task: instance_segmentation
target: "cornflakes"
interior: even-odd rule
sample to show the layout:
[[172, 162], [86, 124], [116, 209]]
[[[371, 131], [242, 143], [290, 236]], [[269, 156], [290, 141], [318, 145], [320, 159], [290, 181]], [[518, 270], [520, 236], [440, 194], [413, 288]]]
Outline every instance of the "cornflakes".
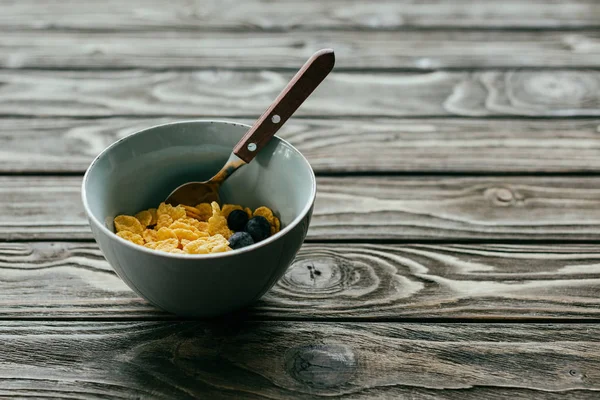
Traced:
[[162, 241], [171, 238], [178, 239], [177, 235], [175, 233], [172, 229], [163, 227], [159, 229], [157, 233], [157, 237], [158, 241]]
[[174, 207], [171, 205], [163, 202], [159, 206], [157, 210], [157, 216], [159, 217], [162, 215], [167, 214], [174, 220], [185, 217], [186, 215], [186, 211], [184, 207], [180, 205]]
[[134, 217], [130, 216], [122, 215], [118, 215], [114, 220], [114, 224], [117, 232], [124, 231], [129, 231], [136, 234], [140, 235], [144, 228], [138, 219]]
[[157, 241], [157, 234], [158, 232], [152, 229], [146, 229], [142, 234], [142, 236], [144, 240], [146, 243], [153, 242]]
[[[225, 204], [221, 207], [217, 202], [199, 204], [195, 207], [181, 205], [175, 206], [162, 202], [158, 208], [141, 211], [134, 216], [120, 215], [114, 219], [115, 232], [119, 237], [150, 249], [176, 254], [206, 254], [230, 251], [234, 248], [238, 248], [252, 244], [252, 238], [246, 234], [246, 243], [242, 244], [238, 238], [233, 238], [231, 244], [229, 240], [234, 233], [228, 226], [227, 218], [232, 211], [241, 210], [248, 214], [249, 219], [258, 216], [264, 217], [269, 223], [271, 235], [277, 233], [281, 228], [281, 223], [271, 210], [265, 206], [257, 208], [254, 212], [249, 208], [234, 204]], [[263, 225], [263, 230], [268, 228]]]
[[200, 221], [194, 218], [183, 218], [179, 220], [178, 219], [178, 223], [180, 221], [194, 227], [200, 231], [208, 232], [208, 224], [209, 223]]
[[217, 234], [207, 238], [201, 238], [186, 244], [183, 249], [186, 253], [193, 254], [205, 254], [212, 253], [229, 251], [230, 250], [228, 241], [221, 234]]
[[254, 211], [253, 216], [262, 216], [267, 219], [267, 220], [271, 226], [271, 235], [275, 234], [275, 233], [279, 232], [280, 228], [280, 221], [273, 213], [269, 208], [263, 206], [258, 208]]
[[144, 239], [138, 234], [131, 232], [132, 231], [123, 230], [123, 231], [116, 232], [118, 236], [133, 243], [140, 245], [144, 245]]
[[169, 229], [184, 229], [195, 232], [199, 232], [199, 229], [198, 229], [194, 226], [181, 219], [172, 223], [169, 227]]
[[148, 227], [151, 224], [152, 220], [152, 215], [149, 211], [145, 210], [146, 211], [142, 211], [135, 215], [135, 219], [136, 217], [143, 227], [144, 228]]
[[242, 210], [243, 212], [243, 208], [240, 205], [224, 204], [221, 209], [221, 214], [223, 217], [228, 218], [229, 215], [232, 211], [237, 210]]
[[162, 251], [168, 252], [172, 250], [178, 249], [179, 243], [178, 239], [170, 238], [165, 240], [148, 243], [144, 245], [145, 247], [157, 250]]
[[228, 239], [233, 233], [229, 228], [227, 224], [227, 219], [221, 215], [221, 211], [219, 205], [215, 202], [211, 203], [213, 213], [208, 222], [208, 233], [212, 236], [219, 234]]
[[204, 232], [200, 233], [201, 232], [194, 232], [186, 229], [178, 228], [173, 230], [173, 231], [178, 239], [180, 240], [184, 239], [192, 241], [200, 238], [202, 236], [207, 238], [208, 234]]
[[150, 223], [149, 226], [155, 225], [157, 222], [157, 209], [155, 208], [151, 208], [147, 210], [151, 215], [152, 218]]
[[200, 215], [198, 210], [194, 207], [189, 206], [185, 205], [182, 205], [186, 211], [186, 217], [192, 218], [195, 219], [200, 220]]
[[198, 210], [199, 220], [202, 221], [207, 222], [209, 218], [213, 215], [213, 212], [211, 204], [207, 203], [203, 203], [196, 205], [196, 207], [194, 207]]
[[276, 217], [274, 217], [274, 222], [271, 227], [271, 235], [273, 235], [279, 232], [281, 227], [280, 220]]
[[173, 222], [173, 218], [168, 214], [163, 214], [159, 216], [158, 215], [156, 227], [155, 229], [160, 229], [164, 227], [169, 227]]

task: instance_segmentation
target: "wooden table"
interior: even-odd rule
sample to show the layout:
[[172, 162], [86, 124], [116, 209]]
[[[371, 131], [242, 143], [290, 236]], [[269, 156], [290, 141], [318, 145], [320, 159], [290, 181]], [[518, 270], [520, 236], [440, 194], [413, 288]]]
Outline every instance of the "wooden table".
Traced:
[[[600, 397], [600, 16], [600, 4], [593, 0], [547, 1], [303, 1], [81, 1], [0, 0], [0, 397], [73, 398], [287, 398], [500, 399], [596, 399]], [[91, 237], [79, 199], [81, 176], [93, 157], [111, 142], [143, 127], [171, 120], [216, 117], [247, 122], [257, 117], [309, 55], [318, 48], [331, 46], [337, 51], [337, 68], [280, 133], [308, 157], [318, 176], [319, 194], [307, 242], [286, 275], [254, 308], [219, 321], [184, 321], [158, 310], [139, 298], [114, 274]]]

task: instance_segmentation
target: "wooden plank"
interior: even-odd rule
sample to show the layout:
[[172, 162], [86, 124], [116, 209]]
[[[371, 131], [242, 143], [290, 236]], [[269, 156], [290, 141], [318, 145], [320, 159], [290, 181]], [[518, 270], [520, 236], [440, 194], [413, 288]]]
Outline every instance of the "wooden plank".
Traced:
[[[463, 119], [324, 119], [307, 119], [291, 118], [278, 134], [292, 143], [306, 156], [317, 173], [364, 172], [422, 172], [435, 173], [458, 172], [512, 172], [600, 172], [600, 144], [597, 139], [600, 123], [599, 119], [517, 120]], [[113, 142], [143, 128], [176, 120], [172, 118], [117, 118], [93, 119], [38, 118], [33, 119], [5, 118], [0, 120], [0, 173], [84, 172], [94, 157]], [[235, 121], [251, 124], [253, 120], [230, 118]]]
[[[371, 177], [318, 178], [318, 194], [308, 238], [314, 240], [354, 240], [358, 239], [391, 240], [432, 240], [450, 242], [456, 240], [600, 240], [600, 177]], [[5, 240], [20, 239], [60, 239], [91, 238], [80, 200], [80, 177], [6, 177], [0, 177], [0, 238]]]
[[375, 0], [367, 3], [357, 0], [330, 0], [323, 2], [316, 0], [294, 0], [270, 2], [251, 0], [242, 3], [231, 0], [191, 0], [173, 0], [166, 4], [159, 0], [140, 0], [124, 2], [117, 0], [110, 0], [99, 2], [66, 2], [59, 0], [45, 1], [42, 9], [35, 0], [2, 0], [0, 4], [0, 28], [11, 29], [139, 30], [180, 29], [197, 30], [218, 29], [271, 30], [306, 29], [382, 29], [448, 27], [471, 28], [571, 28], [599, 26], [600, 11], [595, 0], [572, 0], [568, 2], [551, 0], [537, 0], [525, 2], [518, 0], [475, 2], [468, 0], [449, 1], [439, 0], [417, 2], [410, 0]]
[[289, 399], [340, 398], [364, 399], [371, 398], [454, 399], [511, 398], [545, 399], [595, 399], [600, 388], [600, 329], [597, 325], [463, 324], [436, 325], [416, 324], [371, 324], [225, 321], [211, 324], [196, 322], [99, 323], [81, 322], [5, 322], [0, 327], [3, 362], [0, 366], [0, 394], [18, 397], [135, 398]]
[[0, 68], [33, 68], [104, 69], [108, 68], [177, 69], [220, 68], [244, 69], [253, 68], [286, 68], [297, 70], [313, 52], [320, 48], [330, 47], [336, 49], [336, 70], [366, 69], [408, 69], [429, 70], [445, 68], [584, 67], [592, 68], [600, 66], [600, 33], [595, 31], [559, 32], [533, 31], [522, 32], [506, 31], [469, 31], [452, 32], [443, 31], [393, 32], [308, 32], [300, 34], [296, 32], [275, 33], [199, 32], [182, 31], [165, 33], [157, 37], [156, 32], [82, 32], [78, 33], [49, 31], [45, 32], [16, 31], [3, 33], [0, 39]]
[[[600, 319], [600, 252], [597, 245], [416, 245], [305, 244], [284, 277], [253, 307], [243, 314], [250, 319], [349, 319], [376, 321], [381, 320], [434, 319], [476, 320], [501, 319], [513, 320]], [[22, 243], [0, 243], [0, 318], [21, 319], [37, 318], [56, 319], [173, 319], [173, 316], [153, 307], [134, 293], [116, 276], [94, 243], [50, 242]]]
[[[442, 71], [428, 73], [332, 73], [297, 112], [297, 116], [381, 116], [398, 117], [421, 116], [600, 116], [600, 71], [541, 70], [521, 71], [452, 72]], [[171, 116], [184, 117], [213, 116], [220, 117], [243, 116], [257, 118], [279, 93], [292, 75], [273, 71], [248, 72], [232, 71], [165, 72], [129, 71], [108, 72], [68, 71], [5, 71], [0, 71], [0, 116], [134, 116]]]

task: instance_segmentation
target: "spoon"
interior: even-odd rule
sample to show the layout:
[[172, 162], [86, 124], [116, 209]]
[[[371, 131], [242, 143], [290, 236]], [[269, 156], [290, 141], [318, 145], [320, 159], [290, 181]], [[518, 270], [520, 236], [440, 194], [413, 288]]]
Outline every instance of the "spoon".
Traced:
[[252, 161], [260, 150], [265, 147], [274, 135], [333, 69], [335, 58], [333, 49], [324, 49], [315, 53], [302, 67], [268, 108], [247, 132], [235, 146], [227, 161], [220, 171], [207, 181], [186, 183], [178, 187], [168, 196], [166, 203], [176, 206], [180, 204], [192, 206], [204, 202], [219, 201], [219, 188], [224, 181], [239, 168]]

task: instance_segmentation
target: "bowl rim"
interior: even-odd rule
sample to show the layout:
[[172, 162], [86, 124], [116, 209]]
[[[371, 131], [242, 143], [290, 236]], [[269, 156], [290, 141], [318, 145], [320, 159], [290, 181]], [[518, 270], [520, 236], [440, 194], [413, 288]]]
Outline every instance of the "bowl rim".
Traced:
[[248, 129], [252, 127], [246, 124], [224, 120], [202, 119], [194, 119], [190, 120], [181, 120], [154, 125], [134, 132], [112, 143], [99, 153], [91, 163], [84, 174], [81, 186], [81, 197], [86, 215], [91, 222], [111, 239], [131, 248], [149, 254], [160, 257], [188, 260], [198, 260], [231, 257], [249, 252], [268, 245], [274, 242], [296, 227], [305, 217], [313, 206], [316, 198], [316, 176], [309, 162], [302, 153], [287, 141], [276, 135], [273, 138], [298, 154], [307, 167], [311, 178], [311, 192], [309, 200], [302, 210], [300, 214], [286, 226], [275, 234], [260, 242], [244, 248], [226, 252], [219, 253], [199, 254], [185, 254], [169, 253], [148, 248], [135, 244], [120, 237], [113, 232], [101, 223], [91, 211], [89, 207], [87, 198], [86, 187], [91, 171], [97, 162], [114, 148], [124, 141], [130, 140], [135, 136], [140, 135], [150, 130], [169, 125], [173, 125], [189, 123], [216, 124], [214, 123], [240, 126]]

